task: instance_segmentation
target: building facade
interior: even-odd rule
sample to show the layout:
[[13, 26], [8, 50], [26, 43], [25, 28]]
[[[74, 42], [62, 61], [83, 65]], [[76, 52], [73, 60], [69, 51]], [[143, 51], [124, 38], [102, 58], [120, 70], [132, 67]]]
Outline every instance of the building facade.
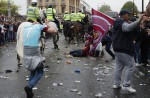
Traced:
[[[58, 14], [62, 14], [66, 11], [69, 11], [67, 12], [71, 13], [71, 11], [75, 11], [76, 12], [80, 10], [79, 6], [80, 4], [80, 0], [37, 0], [38, 4], [39, 9], [40, 8], [44, 8], [43, 9], [47, 8], [49, 4], [52, 4], [55, 9], [56, 9], [57, 13]], [[27, 0], [27, 6], [29, 6], [30, 5], [32, 0]]]
[[85, 12], [88, 13], [86, 12], [91, 13], [91, 8], [89, 4], [85, 2], [87, 1], [84, 0], [80, 0], [79, 8], [85, 13]]

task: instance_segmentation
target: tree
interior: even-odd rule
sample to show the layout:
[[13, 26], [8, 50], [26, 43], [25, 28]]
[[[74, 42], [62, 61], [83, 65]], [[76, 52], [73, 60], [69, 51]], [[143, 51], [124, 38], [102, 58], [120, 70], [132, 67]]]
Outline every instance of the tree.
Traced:
[[129, 11], [133, 14], [131, 15], [137, 15], [138, 11], [139, 12], [136, 5], [131, 1], [129, 1], [125, 3], [121, 9], [122, 11], [124, 9]]
[[[4, 15], [8, 16], [8, 2], [4, 0], [0, 0], [0, 14], [4, 14]], [[13, 3], [9, 4], [11, 5], [10, 9], [11, 7], [11, 14], [12, 16], [16, 14], [18, 14], [18, 12], [19, 6], [18, 6]]]
[[105, 4], [98, 8], [98, 9], [100, 12], [105, 13], [107, 11], [111, 11], [111, 7], [108, 5]]

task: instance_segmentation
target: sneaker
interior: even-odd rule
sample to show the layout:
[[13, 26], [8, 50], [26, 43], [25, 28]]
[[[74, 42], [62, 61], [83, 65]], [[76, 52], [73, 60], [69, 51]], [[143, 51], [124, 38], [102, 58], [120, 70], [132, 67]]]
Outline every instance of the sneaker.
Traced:
[[113, 88], [116, 89], [121, 88], [120, 84], [119, 86], [115, 84], [114, 83]]
[[27, 86], [24, 88], [24, 89], [27, 95], [27, 98], [33, 98], [34, 95], [33, 94], [32, 89]]
[[122, 86], [122, 90], [129, 91], [131, 93], [135, 93], [137, 91], [130, 86], [128, 87]]

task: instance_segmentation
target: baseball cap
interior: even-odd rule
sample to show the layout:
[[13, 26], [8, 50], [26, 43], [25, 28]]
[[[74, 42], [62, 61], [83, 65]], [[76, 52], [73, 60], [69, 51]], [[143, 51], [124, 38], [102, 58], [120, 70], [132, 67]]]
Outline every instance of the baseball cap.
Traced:
[[131, 12], [127, 10], [121, 10], [119, 14], [121, 16], [127, 14], [129, 14], [130, 16]]

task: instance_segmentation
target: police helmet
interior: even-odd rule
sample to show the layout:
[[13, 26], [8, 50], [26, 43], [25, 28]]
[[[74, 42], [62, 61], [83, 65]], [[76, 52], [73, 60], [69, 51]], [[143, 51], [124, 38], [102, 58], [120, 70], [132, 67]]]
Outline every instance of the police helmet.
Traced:
[[83, 11], [79, 10], [80, 13], [83, 13], [81, 12]]
[[50, 4], [49, 3], [48, 8], [52, 8], [53, 6], [54, 5]]

